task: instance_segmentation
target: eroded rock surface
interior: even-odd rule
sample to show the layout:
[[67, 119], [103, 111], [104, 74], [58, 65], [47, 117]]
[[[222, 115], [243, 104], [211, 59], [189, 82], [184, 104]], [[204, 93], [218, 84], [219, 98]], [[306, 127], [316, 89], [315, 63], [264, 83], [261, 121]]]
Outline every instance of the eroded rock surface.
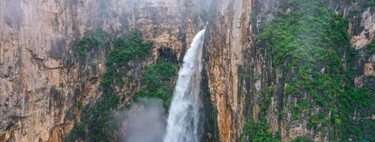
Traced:
[[[106, 54], [98, 54], [86, 60], [84, 64], [71, 63], [67, 60], [73, 58], [72, 44], [83, 36], [86, 31], [99, 28], [112, 33], [116, 36], [130, 29], [139, 29], [143, 33], [146, 40], [154, 42], [153, 57], [128, 72], [136, 74], [136, 78], [120, 89], [127, 101], [139, 87], [139, 66], [145, 66], [156, 61], [159, 55], [158, 49], [164, 47], [172, 49], [179, 60], [196, 33], [209, 21], [205, 49], [205, 60], [206, 80], [211, 100], [204, 103], [213, 104], [214, 112], [207, 112], [216, 115], [212, 124], [218, 127], [218, 133], [210, 132], [209, 136], [218, 135], [220, 141], [227, 142], [239, 141], [242, 131], [243, 124], [246, 118], [257, 120], [265, 118], [273, 131], [280, 132], [282, 140], [289, 141], [299, 135], [305, 135], [313, 133], [307, 128], [306, 120], [292, 121], [279, 117], [280, 110], [278, 94], [271, 96], [267, 114], [259, 114], [264, 103], [261, 98], [261, 92], [268, 88], [266, 79], [261, 77], [269, 76], [271, 63], [265, 62], [265, 57], [258, 53], [254, 43], [256, 35], [265, 23], [274, 19], [282, 14], [291, 11], [284, 4], [284, 0], [147, 0], [118, 0], [114, 1], [98, 0], [91, 1], [77, 0], [56, 0], [52, 1], [38, 0], [33, 1], [25, 0], [12, 0], [0, 2], [0, 141], [16, 141], [20, 142], [39, 141], [64, 141], [75, 123], [69, 117], [80, 117], [79, 112], [72, 112], [72, 106], [81, 101], [86, 105], [94, 102], [101, 94], [99, 90], [100, 77], [105, 71], [105, 62]], [[374, 38], [375, 25], [374, 8], [369, 6], [351, 18], [350, 11], [365, 4], [366, 0], [347, 4], [331, 0], [328, 5], [339, 14], [350, 18], [350, 32], [353, 37], [351, 41], [352, 45], [360, 50], [366, 47]], [[360, 87], [373, 82], [366, 77], [374, 77], [374, 55], [366, 55], [366, 59], [359, 61], [357, 68], [364, 71], [355, 78], [356, 87]], [[324, 141], [328, 138], [318, 135], [314, 135], [315, 140]], [[276, 84], [274, 90], [280, 90], [288, 84]], [[297, 100], [293, 98], [283, 98], [292, 105]], [[282, 77], [282, 72], [276, 71], [276, 80]], [[318, 107], [311, 111], [318, 111]]]

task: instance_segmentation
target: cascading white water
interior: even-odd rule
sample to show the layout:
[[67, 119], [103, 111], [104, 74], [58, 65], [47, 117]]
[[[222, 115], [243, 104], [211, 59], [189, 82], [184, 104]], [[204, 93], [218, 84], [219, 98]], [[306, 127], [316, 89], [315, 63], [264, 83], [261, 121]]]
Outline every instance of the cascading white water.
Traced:
[[164, 138], [164, 142], [198, 142], [200, 139], [202, 131], [200, 117], [201, 117], [200, 110], [200, 97], [199, 99], [201, 76], [201, 72], [203, 67], [202, 60], [202, 51], [204, 40], [205, 28], [195, 36], [191, 45], [184, 57], [182, 67], [179, 72], [179, 76], [171, 104], [169, 112], [169, 116], [167, 122], [167, 130], [166, 134]]

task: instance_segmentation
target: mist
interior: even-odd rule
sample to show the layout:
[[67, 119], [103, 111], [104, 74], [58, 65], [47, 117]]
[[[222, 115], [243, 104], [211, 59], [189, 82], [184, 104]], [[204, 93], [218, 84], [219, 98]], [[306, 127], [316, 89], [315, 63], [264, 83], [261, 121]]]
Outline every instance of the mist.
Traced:
[[162, 142], [166, 127], [166, 115], [162, 100], [158, 99], [143, 99], [138, 103], [132, 104], [129, 110], [125, 111], [125, 116], [122, 122], [122, 128], [124, 132], [122, 139], [123, 142]]

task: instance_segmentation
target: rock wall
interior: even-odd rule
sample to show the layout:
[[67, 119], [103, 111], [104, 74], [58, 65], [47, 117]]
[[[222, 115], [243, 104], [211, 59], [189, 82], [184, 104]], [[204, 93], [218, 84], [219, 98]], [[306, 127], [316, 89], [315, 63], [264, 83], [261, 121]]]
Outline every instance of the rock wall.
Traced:
[[[262, 96], [267, 90], [270, 85], [276, 85], [276, 90], [281, 90], [282, 84], [270, 84], [269, 79], [273, 69], [271, 63], [266, 61], [264, 56], [254, 44], [257, 35], [264, 24], [286, 13], [290, 10], [285, 1], [281, 0], [277, 1], [267, 0], [238, 0], [232, 1], [216, 0], [215, 15], [210, 22], [208, 37], [206, 41], [206, 45], [208, 56], [208, 60], [206, 64], [210, 92], [212, 100], [217, 110], [217, 120], [219, 131], [220, 141], [238, 141], [241, 136], [243, 124], [246, 118], [251, 118], [256, 121], [260, 119], [266, 119], [273, 132], [279, 132], [283, 141], [290, 141], [297, 136], [313, 134], [313, 132], [307, 128], [307, 121], [294, 121], [282, 118], [278, 115], [286, 108], [282, 107], [288, 104], [280, 104], [283, 99], [287, 99], [287, 103], [292, 104], [295, 99], [289, 98], [280, 98], [280, 93], [275, 93], [270, 97], [271, 101], [268, 105]], [[353, 36], [352, 41], [352, 46], [358, 49], [363, 48], [373, 40], [375, 22], [373, 20], [373, 8], [364, 7], [367, 1], [351, 2], [326, 1], [328, 6], [338, 14], [346, 17], [350, 22], [350, 32]], [[371, 86], [372, 82], [365, 79], [361, 80], [367, 74], [372, 74], [374, 63], [371, 54], [356, 70], [364, 70], [356, 80]], [[327, 138], [320, 135], [315, 135], [311, 138], [320, 141], [327, 141]], [[265, 115], [260, 112], [262, 107], [266, 107], [268, 111]], [[276, 76], [281, 77], [281, 72], [276, 72]], [[360, 11], [354, 14], [353, 11]]]
[[[208, 116], [214, 116], [215, 122], [209, 122], [218, 127], [218, 133], [211, 132], [209, 137], [219, 137], [220, 141], [227, 142], [239, 141], [242, 131], [242, 127], [246, 118], [251, 118], [255, 120], [266, 118], [272, 130], [280, 132], [283, 140], [288, 141], [298, 135], [309, 133], [305, 125], [289, 128], [288, 120], [281, 120], [278, 116], [279, 109], [277, 97], [271, 97], [271, 103], [267, 107], [270, 111], [266, 114], [261, 114], [260, 110], [264, 103], [260, 95], [269, 85], [266, 78], [272, 69], [254, 45], [255, 37], [265, 22], [270, 21], [289, 10], [284, 0], [174, 0], [96, 0], [92, 1], [76, 0], [57, 0], [51, 1], [37, 0], [33, 1], [23, 0], [13, 0], [0, 2], [0, 112], [0, 141], [63, 141], [74, 125], [70, 117], [79, 117], [79, 112], [72, 112], [72, 107], [80, 101], [86, 105], [94, 102], [100, 95], [99, 86], [100, 76], [105, 70], [104, 64], [106, 53], [100, 54], [82, 64], [75, 63], [71, 64], [68, 60], [74, 58], [72, 45], [83, 36], [86, 31], [99, 28], [104, 29], [116, 36], [131, 29], [138, 29], [142, 31], [146, 40], [153, 41], [156, 48], [153, 53], [153, 57], [145, 65], [154, 62], [158, 57], [158, 48], [165, 47], [170, 48], [177, 53], [177, 57], [181, 58], [195, 34], [209, 21], [205, 49], [205, 68], [207, 76], [205, 78], [209, 92], [211, 101], [205, 103], [213, 105], [212, 112], [206, 112]], [[375, 23], [374, 8], [364, 8], [366, 0], [348, 3], [327, 0], [327, 4], [338, 13], [348, 17], [351, 25], [352, 43], [359, 50], [363, 48], [374, 39]], [[370, 55], [357, 66], [363, 73], [357, 75], [356, 82], [358, 87], [372, 82], [365, 78], [374, 76], [374, 55]], [[132, 96], [135, 90], [139, 88], [139, 79], [136, 80], [123, 88], [123, 97], [128, 98]], [[90, 68], [89, 63], [97, 65]], [[353, 15], [353, 10], [358, 12]]]
[[212, 100], [217, 109], [218, 117], [217, 116], [220, 140], [223, 141], [237, 141], [237, 139], [240, 135], [242, 124], [244, 120], [245, 100], [244, 96], [240, 92], [239, 83], [241, 80], [238, 74], [238, 68], [244, 64], [244, 58], [243, 51], [252, 45], [250, 17], [252, 16], [253, 1], [244, 0], [232, 1], [218, 0], [213, 3], [217, 3], [215, 8], [216, 14], [213, 19], [211, 19], [208, 32], [208, 41], [207, 39], [206, 44], [208, 55], [208, 60], [206, 64], [210, 92]]
[[[84, 64], [70, 63], [70, 61], [75, 61], [73, 55], [74, 50], [72, 45], [88, 30], [100, 28], [112, 33], [116, 36], [129, 29], [140, 29], [144, 34], [146, 40], [154, 41], [156, 47], [164, 47], [171, 48], [181, 55], [182, 48], [189, 44], [197, 30], [196, 28], [200, 20], [191, 16], [191, 11], [198, 9], [196, 1], [152, 0], [118, 0], [114, 1], [98, 0], [93, 1], [75, 0], [60, 0], [50, 1], [38, 0], [34, 1], [20, 0], [6, 1], [0, 3], [0, 103], [0, 141], [16, 141], [20, 142], [33, 141], [63, 141], [74, 125], [70, 118], [73, 106], [82, 101], [85, 105], [93, 102], [100, 96], [99, 85], [100, 76], [105, 70], [104, 62], [106, 54], [100, 54], [91, 60], [90, 64], [95, 64], [94, 68], [89, 66], [88, 62]], [[125, 88], [124, 92], [132, 93], [129, 88]], [[154, 55], [155, 60], [159, 54], [155, 50]], [[78, 112], [73, 112], [74, 117], [79, 117]], [[133, 89], [137, 89], [139, 83], [135, 83]]]

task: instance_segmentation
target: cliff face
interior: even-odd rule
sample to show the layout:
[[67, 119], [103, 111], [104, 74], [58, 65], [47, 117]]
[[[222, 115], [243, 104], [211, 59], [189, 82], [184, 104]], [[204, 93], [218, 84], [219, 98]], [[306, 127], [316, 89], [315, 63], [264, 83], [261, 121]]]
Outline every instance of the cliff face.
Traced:
[[[82, 101], [84, 105], [92, 103], [100, 96], [99, 85], [99, 79], [105, 70], [104, 61], [107, 54], [99, 54], [92, 57], [81, 64], [77, 62], [71, 63], [71, 61], [77, 61], [72, 46], [76, 40], [80, 39], [86, 31], [99, 28], [118, 34], [127, 30], [123, 29], [140, 29], [144, 34], [144, 38], [155, 42], [155, 47], [168, 47], [180, 54], [197, 31], [193, 23], [197, 23], [199, 19], [193, 19], [189, 14], [197, 6], [195, 2], [155, 0], [145, 0], [141, 1], [135, 0], [107, 1], [103, 0], [89, 1], [62, 0], [58, 1], [33, 1], [17, 0], [15, 1], [5, 1], [0, 3], [0, 81], [0, 109], [2, 113], [0, 117], [0, 141], [63, 141], [74, 125], [68, 114], [77, 103]], [[137, 80], [122, 91], [130, 97], [139, 84]], [[154, 54], [157, 59], [158, 53], [155, 49]], [[79, 116], [79, 112], [74, 112], [75, 117]], [[90, 63], [97, 66], [89, 66]], [[154, 61], [150, 59], [149, 63]]]
[[67, 77], [67, 71], [63, 66], [65, 56], [69, 51], [67, 47], [69, 42], [86, 28], [79, 23], [74, 22], [78, 15], [78, 11], [69, 11], [67, 5], [70, 3], [60, 2], [46, 2], [8, 1], [1, 3], [1, 90], [1, 108], [3, 115], [1, 115], [1, 137], [2, 141], [6, 140], [21, 141], [35, 141], [42, 140], [47, 141], [50, 137], [50, 131], [64, 123], [64, 115], [73, 99], [72, 89], [66, 88], [69, 86], [60, 84], [67, 84], [74, 81], [74, 76]]
[[[97, 0], [93, 1], [75, 0], [36, 1], [14, 0], [0, 3], [0, 109], [0, 141], [64, 141], [74, 125], [74, 121], [69, 117], [80, 117], [80, 112], [72, 109], [77, 103], [81, 102], [85, 105], [90, 105], [101, 96], [99, 85], [100, 77], [105, 71], [105, 60], [107, 56], [105, 52], [91, 56], [82, 63], [78, 63], [74, 53], [74, 43], [82, 37], [86, 31], [99, 28], [104, 30], [116, 36], [132, 29], [138, 29], [143, 33], [144, 39], [154, 42], [153, 56], [144, 63], [129, 72], [136, 75], [136, 79], [128, 82], [120, 89], [125, 103], [131, 98], [140, 86], [138, 69], [156, 61], [160, 53], [158, 49], [164, 47], [172, 49], [179, 60], [195, 35], [204, 25], [205, 21], [209, 22], [205, 48], [205, 81], [211, 101], [204, 102], [209, 106], [213, 105], [214, 112], [206, 112], [208, 116], [214, 117], [210, 123], [218, 128], [209, 131], [209, 137], [218, 137], [223, 142], [240, 140], [245, 120], [251, 118], [255, 120], [266, 119], [273, 132], [280, 132], [282, 140], [289, 141], [299, 135], [311, 135], [312, 139], [324, 141], [328, 139], [318, 134], [313, 134], [313, 130], [307, 128], [307, 124], [304, 120], [294, 121], [280, 117], [279, 113], [285, 108], [280, 105], [280, 92], [270, 95], [270, 101], [266, 103], [263, 95], [269, 88], [271, 84], [267, 77], [271, 76], [274, 68], [255, 44], [256, 38], [262, 28], [265, 24], [290, 11], [289, 7], [284, 0], [207, 0], [119, 0], [115, 1]], [[351, 44], [359, 50], [363, 50], [374, 38], [375, 17], [374, 8], [365, 6], [368, 2], [364, 0], [350, 3], [332, 1], [326, 2], [329, 7], [348, 19], [350, 23], [349, 31], [352, 35]], [[358, 59], [356, 67], [358, 71], [354, 80], [357, 87], [370, 86], [375, 83], [371, 77], [375, 76], [374, 69], [375, 61], [374, 56], [362, 51], [364, 58]], [[283, 103], [293, 104], [294, 97]], [[285, 84], [279, 82], [277, 88], [283, 88]], [[262, 113], [261, 108], [268, 108], [268, 112]]]
[[[266, 59], [267, 55], [262, 52], [260, 47], [255, 44], [260, 30], [266, 23], [275, 19], [291, 11], [292, 6], [288, 5], [288, 1], [263, 1], [265, 0], [243, 1], [240, 0], [228, 2], [218, 0], [217, 13], [209, 29], [209, 37], [206, 42], [209, 56], [206, 65], [210, 91], [213, 102], [217, 108], [218, 112], [217, 122], [219, 128], [221, 141], [239, 141], [242, 133], [242, 127], [246, 118], [257, 121], [261, 119], [267, 122], [272, 131], [280, 133], [282, 141], [290, 141], [298, 136], [306, 136], [313, 140], [320, 141], [328, 141], [329, 136], [319, 133], [308, 127], [308, 120], [301, 119], [295, 120], [289, 117], [284, 117], [280, 114], [285, 113], [284, 116], [291, 116], [293, 113], [290, 107], [305, 99], [291, 96], [284, 96], [283, 89], [287, 84], [282, 83], [281, 80], [283, 73], [277, 71], [272, 63]], [[372, 19], [374, 15], [373, 8], [364, 6], [368, 1], [350, 2], [325, 1], [327, 6], [338, 15], [342, 15], [349, 20], [349, 32], [352, 37], [351, 42], [352, 46], [356, 48], [357, 52], [371, 42], [374, 37], [374, 31], [375, 21]], [[356, 81], [356, 86], [361, 88], [364, 83], [368, 86], [373, 85], [372, 73], [374, 64], [373, 53], [367, 53], [371, 55], [362, 55], [367, 59], [355, 63], [358, 77], [351, 78]], [[316, 105], [313, 110], [323, 109]], [[273, 82], [271, 77], [275, 75], [277, 79]]]
[[238, 71], [239, 67], [244, 64], [244, 50], [252, 46], [252, 29], [250, 21], [250, 18], [252, 14], [253, 2], [244, 0], [245, 1], [236, 1], [232, 2], [228, 1], [216, 1], [216, 14], [210, 25], [208, 36], [206, 43], [208, 55], [208, 60], [206, 64], [210, 92], [212, 100], [216, 107], [218, 115], [217, 120], [220, 138], [221, 141], [236, 141], [240, 134], [245, 115], [244, 116], [245, 106], [245, 99], [241, 92], [239, 84], [241, 82], [241, 78], [239, 78]]

